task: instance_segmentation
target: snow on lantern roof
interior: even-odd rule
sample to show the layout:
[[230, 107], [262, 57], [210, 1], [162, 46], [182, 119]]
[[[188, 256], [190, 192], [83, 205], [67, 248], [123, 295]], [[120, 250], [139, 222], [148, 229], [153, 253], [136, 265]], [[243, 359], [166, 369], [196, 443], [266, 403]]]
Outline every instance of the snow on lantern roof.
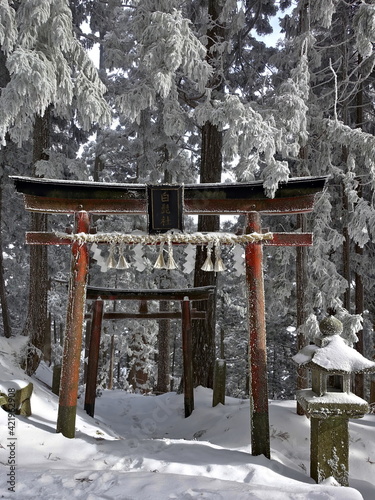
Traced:
[[326, 339], [326, 343], [324, 347], [320, 347], [316, 345], [309, 345], [305, 347], [292, 358], [298, 365], [304, 365], [309, 368], [318, 369], [328, 372], [337, 373], [348, 373], [375, 372], [375, 363], [362, 356], [359, 352], [349, 346], [342, 337], [336, 334]]

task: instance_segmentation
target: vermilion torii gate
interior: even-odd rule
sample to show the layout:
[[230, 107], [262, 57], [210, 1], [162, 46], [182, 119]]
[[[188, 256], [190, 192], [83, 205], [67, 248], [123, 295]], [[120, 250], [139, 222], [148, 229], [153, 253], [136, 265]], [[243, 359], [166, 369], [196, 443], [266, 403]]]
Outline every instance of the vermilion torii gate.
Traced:
[[[313, 178], [292, 178], [280, 185], [273, 199], [265, 197], [262, 181], [244, 184], [202, 184], [184, 186], [183, 206], [186, 214], [203, 214], [230, 215], [247, 214], [246, 232], [249, 238], [245, 244], [245, 259], [248, 294], [249, 348], [250, 366], [251, 434], [252, 454], [270, 456], [266, 349], [265, 310], [262, 262], [262, 245], [308, 246], [312, 244], [312, 235], [308, 233], [275, 233], [262, 239], [261, 214], [274, 215], [312, 212], [315, 195], [323, 189], [326, 177]], [[76, 223], [74, 235], [63, 235], [55, 233], [26, 233], [27, 244], [64, 244], [72, 246], [72, 270], [70, 279], [62, 372], [57, 430], [67, 437], [74, 438], [78, 385], [78, 379], [89, 259], [88, 242], [109, 243], [109, 238], [97, 236], [90, 240], [89, 214], [147, 214], [148, 201], [147, 186], [136, 184], [112, 184], [17, 177], [13, 177], [17, 191], [24, 194], [25, 209], [45, 213], [70, 213], [75, 215]], [[126, 243], [132, 243], [131, 234]], [[188, 243], [190, 238], [186, 237], [183, 242]]]

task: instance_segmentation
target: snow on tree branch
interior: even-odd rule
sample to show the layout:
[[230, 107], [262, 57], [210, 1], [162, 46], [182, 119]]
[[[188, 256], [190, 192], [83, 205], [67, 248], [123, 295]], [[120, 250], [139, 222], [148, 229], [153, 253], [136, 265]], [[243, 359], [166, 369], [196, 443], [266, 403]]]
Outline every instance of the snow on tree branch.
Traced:
[[[76, 109], [76, 118], [86, 130], [96, 121], [109, 125], [111, 119], [110, 109], [104, 98], [105, 89], [92, 62], [74, 35], [71, 12], [67, 0], [43, 1], [27, 1], [23, 0], [17, 11], [2, 10], [1, 25], [3, 36], [10, 39], [5, 46], [7, 57], [6, 64], [10, 74], [10, 81], [2, 91], [0, 98], [0, 140], [4, 143], [6, 132], [19, 146], [30, 136], [33, 126], [35, 114], [43, 115], [48, 106], [52, 105], [56, 113], [65, 118], [70, 118]], [[4, 20], [12, 19], [12, 23], [4, 24]], [[17, 42], [15, 35], [17, 31]]]
[[7, 0], [2, 0], [0, 6], [0, 44], [1, 48], [5, 54], [9, 54], [13, 49], [17, 41], [18, 35], [16, 24], [15, 14], [15, 10], [11, 8]]
[[359, 52], [362, 58], [368, 58], [373, 52], [373, 45], [375, 38], [375, 5], [364, 3], [362, 3], [355, 15], [353, 22], [353, 26], [355, 30], [356, 38], [356, 44]]

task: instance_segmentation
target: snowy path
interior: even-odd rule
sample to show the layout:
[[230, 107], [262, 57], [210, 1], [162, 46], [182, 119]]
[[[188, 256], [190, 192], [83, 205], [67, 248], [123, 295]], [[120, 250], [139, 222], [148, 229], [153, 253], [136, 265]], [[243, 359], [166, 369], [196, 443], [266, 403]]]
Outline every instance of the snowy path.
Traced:
[[[249, 455], [249, 401], [227, 398], [225, 406], [211, 407], [212, 391], [198, 387], [195, 392], [195, 410], [187, 420], [183, 415], [183, 396], [171, 393], [160, 396], [140, 396], [117, 391], [105, 391], [96, 404], [96, 418], [90, 418], [80, 409], [78, 413], [76, 439], [70, 440], [55, 432], [58, 401], [45, 385], [34, 380], [34, 394], [32, 400], [33, 415], [29, 418], [18, 417], [16, 425], [17, 462], [15, 492], [8, 490], [9, 456], [7, 428], [7, 413], [0, 409], [0, 498], [20, 500], [26, 499], [93, 500], [146, 500], [183, 499], [310, 500], [373, 500], [375, 496], [374, 468], [375, 456], [374, 430], [375, 416], [370, 415], [361, 420], [351, 423], [351, 485], [359, 490], [338, 487], [328, 484], [317, 485], [308, 477], [309, 459], [309, 420], [295, 415], [294, 402], [286, 401], [270, 402], [272, 460]], [[1, 378], [4, 384], [8, 380], [29, 379], [4, 356], [0, 358]], [[38, 371], [38, 377], [48, 380], [48, 369]], [[0, 351], [10, 349], [6, 341], [1, 339]]]

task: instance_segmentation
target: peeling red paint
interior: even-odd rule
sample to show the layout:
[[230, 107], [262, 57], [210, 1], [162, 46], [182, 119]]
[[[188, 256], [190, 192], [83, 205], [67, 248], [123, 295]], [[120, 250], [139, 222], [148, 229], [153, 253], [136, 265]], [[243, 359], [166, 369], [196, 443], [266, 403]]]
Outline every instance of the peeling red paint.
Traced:
[[[263, 275], [263, 253], [262, 244], [256, 243], [251, 243], [246, 246], [245, 252], [246, 274], [248, 297], [249, 345], [250, 384], [252, 403], [251, 408], [252, 416], [251, 435], [253, 455], [263, 454], [268, 457], [270, 456], [270, 448], [269, 435], [264, 437], [262, 429], [269, 427], [268, 406], [268, 394], [267, 371], [265, 313], [265, 305]], [[261, 222], [259, 213], [249, 213], [247, 220], [247, 232], [261, 232]]]
[[[89, 252], [86, 244], [80, 244], [76, 241], [72, 246], [72, 269], [69, 287], [65, 338], [61, 379], [59, 405], [59, 412], [62, 407], [75, 407], [77, 402], [79, 378], [80, 358], [82, 343], [82, 336], [85, 308], [87, 279], [89, 262]], [[76, 220], [77, 232], [89, 232], [89, 218], [87, 213], [81, 211], [76, 214]], [[64, 434], [64, 430], [62, 427], [60, 431]]]

